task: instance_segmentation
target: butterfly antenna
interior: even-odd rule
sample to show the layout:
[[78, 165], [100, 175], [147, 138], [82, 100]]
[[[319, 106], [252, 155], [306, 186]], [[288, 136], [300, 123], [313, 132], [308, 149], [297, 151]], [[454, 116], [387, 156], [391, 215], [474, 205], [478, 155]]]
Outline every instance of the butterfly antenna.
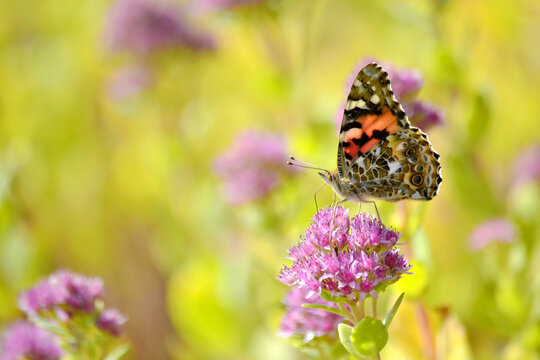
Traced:
[[312, 169], [323, 171], [326, 173], [328, 173], [330, 172], [326, 169], [316, 166], [312, 164], [301, 161], [291, 156], [287, 162], [287, 165], [295, 166], [303, 168]]

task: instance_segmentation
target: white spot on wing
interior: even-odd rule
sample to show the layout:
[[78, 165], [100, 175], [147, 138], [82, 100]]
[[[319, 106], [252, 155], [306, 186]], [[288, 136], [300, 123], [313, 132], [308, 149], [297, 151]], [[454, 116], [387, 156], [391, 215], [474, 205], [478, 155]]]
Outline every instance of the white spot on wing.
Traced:
[[357, 103], [357, 101], [354, 101], [348, 100], [346, 106], [346, 110], [349, 111], [354, 108], [356, 107]]
[[391, 162], [388, 164], [389, 168], [389, 175], [390, 175], [397, 171], [400, 167], [400, 163], [397, 161], [393, 161], [395, 162]]
[[412, 194], [411, 199], [418, 199], [416, 200], [424, 199], [424, 197], [418, 192], [416, 192]]
[[358, 100], [358, 102], [357, 107], [361, 109], [365, 109], [368, 110], [367, 106], [366, 105], [365, 101], [364, 101], [362, 99]]
[[353, 84], [354, 87], [358, 87], [360, 85], [360, 81], [357, 79], [356, 78]]
[[381, 99], [377, 96], [379, 95], [374, 94], [373, 96], [372, 94], [372, 98], [371, 96], [370, 102], [374, 104], [378, 104], [380, 100]]

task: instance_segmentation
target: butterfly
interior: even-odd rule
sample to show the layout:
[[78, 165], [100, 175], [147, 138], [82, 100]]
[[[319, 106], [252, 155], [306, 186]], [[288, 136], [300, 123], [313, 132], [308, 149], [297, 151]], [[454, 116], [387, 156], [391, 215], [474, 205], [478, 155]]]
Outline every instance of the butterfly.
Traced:
[[344, 201], [371, 202], [375, 200], [398, 201], [406, 199], [429, 200], [437, 195], [442, 180], [439, 156], [429, 141], [428, 136], [419, 129], [411, 125], [403, 108], [394, 95], [387, 72], [378, 63], [370, 63], [360, 70], [353, 83], [347, 98], [340, 130], [337, 159], [337, 170], [331, 171], [300, 162], [291, 157], [289, 164], [323, 170], [319, 174]]

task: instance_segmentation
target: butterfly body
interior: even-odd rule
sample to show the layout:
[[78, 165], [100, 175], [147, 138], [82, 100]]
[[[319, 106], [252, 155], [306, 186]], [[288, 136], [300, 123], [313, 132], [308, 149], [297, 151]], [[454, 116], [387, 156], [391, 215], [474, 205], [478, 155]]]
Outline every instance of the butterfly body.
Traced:
[[337, 170], [320, 174], [339, 196], [350, 201], [363, 202], [381, 199], [389, 201], [397, 201], [406, 199], [423, 200], [430, 200], [437, 194], [441, 181], [439, 156], [433, 148], [426, 134], [419, 129], [411, 126], [404, 110], [394, 96], [387, 73], [376, 62], [365, 66], [359, 73], [354, 81], [348, 96], [340, 131]]

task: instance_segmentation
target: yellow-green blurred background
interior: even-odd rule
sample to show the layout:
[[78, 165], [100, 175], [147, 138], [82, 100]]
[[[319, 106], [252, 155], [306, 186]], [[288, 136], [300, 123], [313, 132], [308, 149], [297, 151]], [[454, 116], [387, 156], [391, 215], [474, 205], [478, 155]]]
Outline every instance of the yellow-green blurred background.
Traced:
[[[110, 51], [105, 42], [110, 1], [0, 1], [0, 324], [4, 325], [20, 316], [16, 302], [17, 294], [57, 268], [69, 268], [80, 273], [104, 278], [108, 303], [129, 316], [126, 336], [133, 343], [128, 359], [300, 359], [303, 355], [287, 340], [276, 336], [283, 311], [281, 302], [288, 288], [276, 280], [288, 247], [298, 240], [315, 211], [312, 195], [321, 182], [316, 172], [305, 171], [287, 179], [265, 199], [234, 207], [225, 202], [220, 179], [212, 170], [214, 161], [244, 129], [257, 129], [285, 135], [292, 155], [328, 168], [335, 168], [337, 145], [334, 117], [346, 95], [345, 82], [356, 65], [367, 56], [421, 71], [426, 83], [419, 96], [446, 111], [446, 124], [429, 129], [430, 140], [441, 155], [444, 180], [438, 197], [427, 203], [378, 204], [384, 222], [404, 232], [416, 273], [382, 296], [385, 305], [403, 288], [407, 296], [392, 326], [390, 339], [382, 359], [540, 359], [540, 251], [538, 226], [540, 204], [538, 182], [516, 189], [511, 187], [516, 158], [522, 150], [540, 142], [540, 47], [540, 2], [531, 0], [392, 1], [326, 0], [270, 1], [209, 11], [193, 11], [197, 2], [178, 1], [191, 25], [215, 38], [217, 48], [207, 51], [175, 48], [140, 56]], [[476, 252], [469, 249], [469, 236], [476, 226], [493, 217], [505, 217], [515, 225], [518, 235], [513, 244], [493, 244]], [[152, 84], [133, 95], [115, 99], [107, 88], [118, 70], [143, 63], [153, 74]], [[430, 342], [423, 337], [419, 317], [428, 316]], [[318, 200], [328, 205], [333, 195], [325, 188]]]

